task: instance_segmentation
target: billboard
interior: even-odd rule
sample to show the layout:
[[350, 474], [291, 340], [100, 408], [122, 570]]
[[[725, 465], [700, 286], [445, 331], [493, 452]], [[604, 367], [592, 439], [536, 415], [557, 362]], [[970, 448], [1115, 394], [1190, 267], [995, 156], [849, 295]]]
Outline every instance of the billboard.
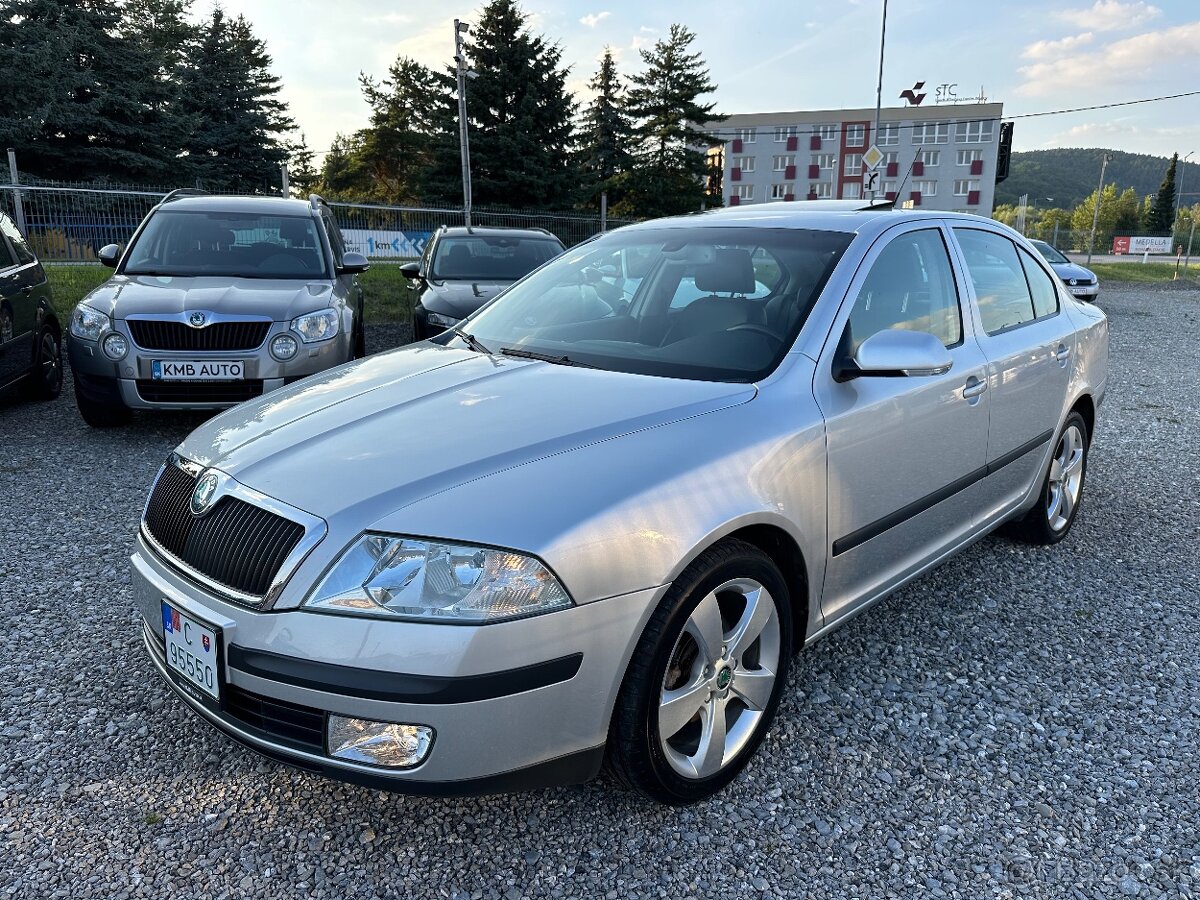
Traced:
[[342, 229], [341, 233], [345, 241], [347, 249], [364, 255], [369, 259], [413, 259], [420, 256], [431, 232], [425, 231], [399, 231], [356, 229]]
[[1172, 250], [1172, 238], [1168, 236], [1115, 236], [1113, 240], [1112, 252], [1117, 255], [1128, 254], [1170, 254]]

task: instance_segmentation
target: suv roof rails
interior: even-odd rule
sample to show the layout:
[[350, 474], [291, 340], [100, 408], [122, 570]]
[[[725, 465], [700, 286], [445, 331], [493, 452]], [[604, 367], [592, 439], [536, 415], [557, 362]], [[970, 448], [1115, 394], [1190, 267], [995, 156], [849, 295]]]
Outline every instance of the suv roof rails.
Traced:
[[180, 188], [170, 191], [160, 202], [160, 204], [166, 203], [182, 197], [191, 196], [207, 196], [209, 192], [199, 188]]

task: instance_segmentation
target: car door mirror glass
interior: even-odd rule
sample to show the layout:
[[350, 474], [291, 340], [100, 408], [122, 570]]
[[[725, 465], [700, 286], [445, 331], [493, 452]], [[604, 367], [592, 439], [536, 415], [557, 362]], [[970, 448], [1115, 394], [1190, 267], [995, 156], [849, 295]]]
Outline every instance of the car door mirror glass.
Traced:
[[97, 254], [100, 262], [104, 265], [110, 268], [115, 268], [119, 260], [121, 253], [121, 249], [119, 245], [115, 244], [110, 244], [101, 248]]
[[950, 353], [940, 340], [926, 332], [897, 329], [889, 329], [878, 332], [865, 340], [854, 353], [852, 373], [865, 376], [924, 376], [944, 374], [951, 369], [953, 362]]

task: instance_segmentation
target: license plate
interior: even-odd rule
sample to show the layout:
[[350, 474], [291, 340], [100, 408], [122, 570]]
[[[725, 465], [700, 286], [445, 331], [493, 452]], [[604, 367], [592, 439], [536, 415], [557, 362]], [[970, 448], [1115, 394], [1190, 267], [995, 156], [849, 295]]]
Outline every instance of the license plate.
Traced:
[[220, 701], [220, 628], [203, 623], [177, 609], [164, 601], [162, 605], [163, 623], [167, 667], [181, 684], [192, 692], [198, 691], [213, 701]]
[[152, 376], [153, 380], [170, 381], [236, 381], [244, 379], [244, 361], [238, 360], [152, 360]]

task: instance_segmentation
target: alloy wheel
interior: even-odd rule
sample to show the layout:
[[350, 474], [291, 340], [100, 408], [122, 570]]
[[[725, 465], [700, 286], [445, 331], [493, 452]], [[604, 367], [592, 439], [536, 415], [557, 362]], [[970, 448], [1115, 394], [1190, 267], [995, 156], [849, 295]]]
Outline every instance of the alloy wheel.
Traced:
[[1082, 433], [1077, 425], [1071, 424], [1062, 434], [1050, 468], [1046, 507], [1047, 522], [1054, 531], [1060, 531], [1067, 526], [1078, 503], [1083, 477], [1085, 447]]

